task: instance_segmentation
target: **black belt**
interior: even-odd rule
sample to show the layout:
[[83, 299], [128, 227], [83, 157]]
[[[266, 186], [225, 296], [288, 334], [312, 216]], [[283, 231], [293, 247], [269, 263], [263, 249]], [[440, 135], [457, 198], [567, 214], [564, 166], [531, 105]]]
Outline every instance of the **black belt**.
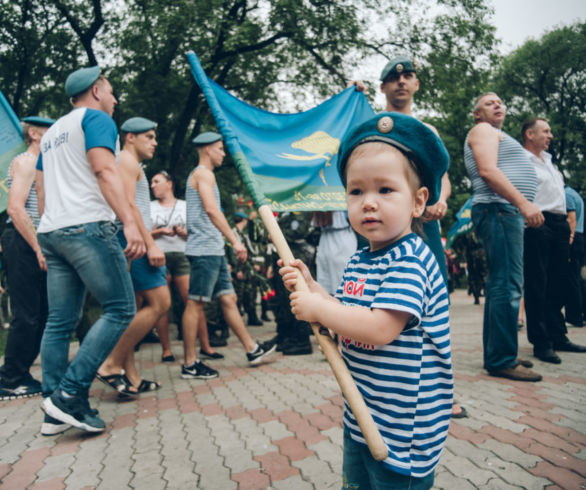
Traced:
[[542, 213], [544, 217], [546, 220], [559, 221], [564, 221], [568, 218], [566, 214], [560, 214], [543, 211]]

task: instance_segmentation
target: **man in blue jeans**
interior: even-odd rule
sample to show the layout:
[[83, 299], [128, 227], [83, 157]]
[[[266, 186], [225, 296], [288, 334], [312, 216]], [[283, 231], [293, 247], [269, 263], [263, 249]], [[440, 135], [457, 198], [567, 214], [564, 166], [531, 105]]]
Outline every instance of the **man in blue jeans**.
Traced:
[[[130, 260], [141, 257], [146, 249], [117, 171], [116, 154], [119, 148], [117, 127], [111, 117], [116, 103], [110, 83], [100, 73], [100, 68], [95, 66], [75, 71], [66, 79], [65, 90], [75, 108], [70, 113], [62, 117], [46, 132], [41, 141], [41, 152], [37, 165], [37, 189], [42, 217], [38, 229], [38, 239], [47, 262], [47, 282], [49, 314], [41, 345], [45, 418], [41, 430], [44, 435], [60, 433], [71, 425], [90, 432], [102, 432], [106, 425], [89, 406], [88, 391], [99, 367], [115, 345], [135, 314], [134, 294], [125, 256]], [[103, 314], [89, 330], [74, 359], [68, 366], [69, 345], [72, 332], [82, 312], [87, 289], [103, 307]], [[120, 218], [128, 245], [123, 252], [116, 236], [117, 226], [113, 223], [116, 215]]]
[[523, 243], [524, 223], [530, 227], [540, 227], [544, 220], [543, 215], [532, 202], [536, 192], [537, 180], [535, 170], [524, 149], [518, 142], [501, 130], [506, 112], [501, 100], [496, 93], [485, 93], [476, 100], [473, 113], [476, 124], [469, 132], [464, 147], [464, 153], [466, 168], [473, 187], [472, 218], [475, 230], [485, 249], [488, 271], [486, 286], [483, 333], [484, 367], [490, 375], [521, 381], [540, 381], [542, 376], [529, 369], [532, 363], [518, 359], [518, 342], [517, 319], [520, 301], [523, 291]]

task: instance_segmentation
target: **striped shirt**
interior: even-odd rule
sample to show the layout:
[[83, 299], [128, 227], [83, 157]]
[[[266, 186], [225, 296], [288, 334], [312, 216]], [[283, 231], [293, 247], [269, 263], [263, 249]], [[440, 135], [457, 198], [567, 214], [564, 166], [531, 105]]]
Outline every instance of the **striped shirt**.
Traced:
[[[29, 216], [35, 228], [38, 227], [40, 218], [38, 212], [38, 202], [35, 182], [33, 182], [25, 203], [25, 210]], [[36, 162], [37, 157], [29, 152], [24, 152], [13, 159], [8, 169], [6, 180], [7, 189], [10, 190], [12, 182], [11, 172], [12, 166], [17, 158], [27, 156], [31, 158]], [[13, 222], [9, 216], [7, 220], [7, 223]]]
[[[197, 166], [190, 174], [187, 180], [186, 191], [185, 195], [186, 199], [186, 222], [188, 237], [186, 246], [185, 255], [194, 256], [225, 256], [223, 235], [221, 233], [211, 221], [204, 208], [199, 192], [193, 188], [190, 182], [193, 174], [197, 170]], [[220, 195], [217, 183], [214, 183], [214, 195], [217, 206], [221, 209]]]
[[150, 231], [152, 227], [151, 221], [150, 202], [150, 198], [149, 185], [143, 169], [141, 167], [141, 174], [140, 178], [137, 182], [136, 185], [135, 202], [139, 210], [145, 226], [148, 231]]
[[[503, 137], [499, 144], [497, 166], [514, 186], [518, 190], [531, 202], [534, 200], [537, 187], [537, 177], [534, 166], [530, 160], [525, 149], [513, 138], [502, 131]], [[473, 188], [473, 196], [472, 205], [482, 203], [510, 203], [506, 199], [495, 192], [479, 174], [476, 162], [467, 138], [464, 147], [464, 156], [466, 169]]]
[[[448, 433], [453, 395], [453, 382], [449, 330], [449, 307], [447, 291], [434, 255], [420, 237], [412, 233], [383, 249], [373, 252], [364, 247], [351, 257], [336, 295], [344, 305], [403, 311], [412, 314], [411, 320], [397, 338], [387, 345], [368, 345], [346, 338], [342, 338], [342, 354], [372, 416], [388, 448], [388, 457], [382, 462], [389, 470], [419, 478], [428, 475], [437, 465]], [[345, 400], [344, 424], [355, 441], [366, 444], [356, 421]]]

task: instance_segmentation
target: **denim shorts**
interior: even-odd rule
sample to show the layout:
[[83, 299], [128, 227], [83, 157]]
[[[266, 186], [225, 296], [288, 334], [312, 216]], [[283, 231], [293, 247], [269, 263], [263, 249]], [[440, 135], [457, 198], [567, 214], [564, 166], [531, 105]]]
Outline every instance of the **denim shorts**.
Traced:
[[[139, 259], [132, 260], [130, 268], [130, 273], [134, 290], [136, 292], [144, 291], [162, 286], [167, 285], [166, 276], [166, 266], [154, 267], [150, 265], [147, 255], [145, 255]], [[126, 247], [127, 242], [122, 231], [118, 232], [118, 239], [123, 249]]]
[[189, 299], [202, 302], [209, 302], [213, 299], [223, 295], [235, 293], [232, 283], [225, 256], [188, 256], [191, 268], [189, 287]]
[[433, 487], [434, 479], [434, 471], [422, 478], [418, 478], [400, 474], [387, 469], [382, 462], [375, 461], [367, 446], [357, 442], [352, 439], [348, 430], [344, 427], [343, 442], [343, 483], [342, 490], [386, 490], [397, 489], [428, 490]]

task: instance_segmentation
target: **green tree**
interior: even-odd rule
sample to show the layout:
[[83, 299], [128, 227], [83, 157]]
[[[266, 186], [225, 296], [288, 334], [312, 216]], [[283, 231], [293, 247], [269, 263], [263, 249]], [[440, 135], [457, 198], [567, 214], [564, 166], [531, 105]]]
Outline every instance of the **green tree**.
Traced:
[[523, 122], [530, 117], [545, 117], [550, 123], [554, 137], [550, 147], [554, 162], [563, 170], [569, 184], [584, 195], [586, 191], [586, 168], [583, 163], [586, 153], [586, 23], [577, 23], [570, 26], [554, 29], [537, 40], [530, 40], [506, 57], [495, 76], [494, 83], [495, 89], [507, 104], [507, 119], [505, 123], [505, 130], [520, 139], [520, 129]]

